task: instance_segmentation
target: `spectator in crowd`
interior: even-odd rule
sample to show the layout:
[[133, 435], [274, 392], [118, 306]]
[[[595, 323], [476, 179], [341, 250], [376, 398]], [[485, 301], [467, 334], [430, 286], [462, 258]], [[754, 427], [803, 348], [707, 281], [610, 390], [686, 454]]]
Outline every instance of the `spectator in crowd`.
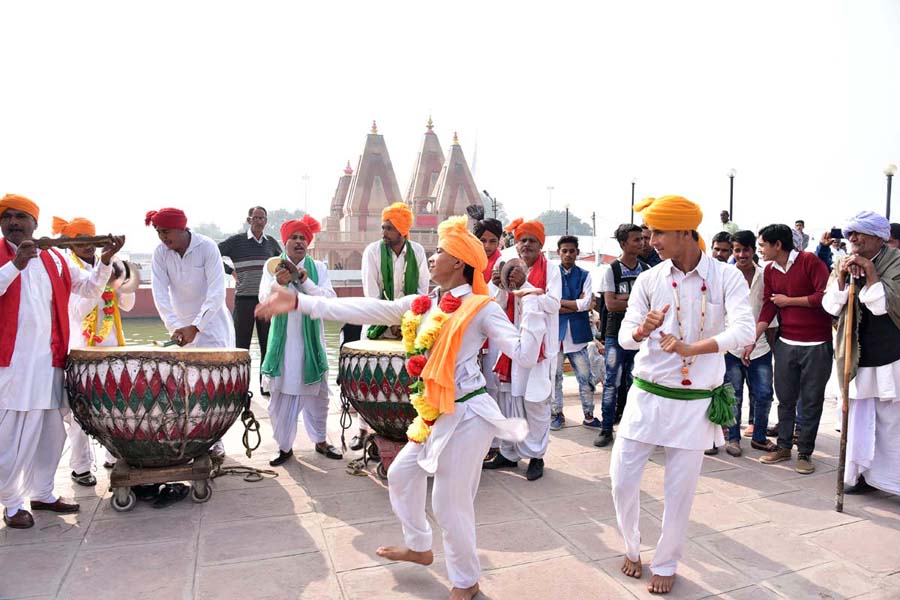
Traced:
[[716, 260], [727, 263], [732, 255], [732, 236], [730, 232], [725, 231], [721, 231], [712, 238], [711, 245], [711, 256]]
[[800, 237], [800, 244], [798, 245], [795, 244], [795, 249], [798, 251], [804, 251], [808, 246], [810, 238], [809, 235], [804, 232], [805, 228], [805, 222], [802, 220], [795, 221], [795, 226], [794, 230], [799, 233]]
[[847, 254], [841, 247], [841, 240], [838, 238], [832, 238], [830, 246], [832, 257], [832, 263], [835, 264]]
[[891, 248], [900, 249], [900, 223], [890, 223], [890, 237], [888, 241], [888, 244]]
[[[255, 326], [260, 350], [260, 365], [264, 361], [266, 356], [269, 325], [267, 321], [254, 317], [254, 311], [259, 301], [258, 294], [264, 266], [268, 259], [280, 255], [282, 251], [278, 241], [264, 233], [267, 222], [267, 210], [261, 206], [255, 206], [249, 209], [246, 221], [249, 226], [247, 233], [236, 234], [217, 244], [222, 257], [230, 258], [234, 267], [224, 264], [225, 272], [232, 275], [236, 283], [233, 314], [236, 347], [249, 350]], [[262, 386], [262, 395], [269, 396], [267, 386]]]
[[632, 381], [632, 370], [636, 350], [623, 350], [618, 342], [618, 333], [628, 305], [628, 299], [634, 282], [640, 274], [650, 268], [648, 264], [639, 258], [643, 243], [641, 228], [631, 223], [619, 225], [614, 234], [622, 250], [620, 257], [611, 263], [599, 288], [603, 296], [606, 369], [602, 403], [602, 418], [601, 431], [594, 445], [602, 448], [613, 441], [613, 427], [617, 410], [617, 400], [621, 387], [626, 395]]
[[778, 414], [779, 422], [778, 449], [762, 456], [760, 462], [770, 464], [790, 460], [792, 456], [795, 416], [798, 410], [802, 418], [797, 435], [798, 455], [795, 470], [802, 474], [811, 474], [816, 470], [811, 460], [824, 402], [824, 391], [831, 372], [832, 347], [831, 316], [822, 309], [822, 299], [828, 278], [828, 271], [823, 262], [810, 253], [794, 249], [792, 232], [787, 225], [775, 224], [764, 227], [759, 234], [759, 245], [763, 260], [770, 261], [764, 271], [764, 303], [756, 328], [756, 339], [767, 330], [777, 315], [779, 319], [781, 333], [774, 346], [774, 385], [779, 399]]
[[641, 228], [642, 247], [639, 256], [648, 266], [653, 267], [662, 262], [662, 260], [655, 249], [650, 245], [651, 233], [650, 229], [645, 223]]
[[829, 231], [825, 231], [822, 235], [819, 242], [816, 247], [815, 253], [830, 271], [833, 263], [833, 258], [831, 250], [831, 235]]
[[739, 230], [739, 226], [735, 223], [731, 221], [729, 211], [723, 209], [720, 214], [720, 218], [722, 225], [722, 230], [730, 234], [732, 234]]
[[591, 327], [594, 338], [592, 342], [587, 345], [589, 362], [591, 367], [591, 390], [596, 393], [596, 385], [605, 381], [605, 347], [603, 344], [603, 335], [600, 326], [600, 314], [596, 311], [591, 309]]

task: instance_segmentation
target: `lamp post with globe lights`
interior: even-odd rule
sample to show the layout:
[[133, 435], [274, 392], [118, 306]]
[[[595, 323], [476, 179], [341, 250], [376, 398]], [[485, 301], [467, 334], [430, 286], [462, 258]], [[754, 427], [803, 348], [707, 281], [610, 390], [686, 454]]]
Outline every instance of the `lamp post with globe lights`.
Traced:
[[897, 170], [897, 166], [893, 164], [889, 164], [884, 170], [887, 182], [886, 201], [886, 218], [890, 221], [892, 186], [892, 179]]
[[631, 216], [630, 221], [633, 225], [634, 221], [634, 212], [635, 192], [636, 178], [633, 178], [631, 182]]
[[729, 217], [732, 222], [734, 222], [733, 201], [734, 179], [736, 175], [736, 169], [732, 169], [728, 172], [728, 176], [730, 181], [729, 206]]

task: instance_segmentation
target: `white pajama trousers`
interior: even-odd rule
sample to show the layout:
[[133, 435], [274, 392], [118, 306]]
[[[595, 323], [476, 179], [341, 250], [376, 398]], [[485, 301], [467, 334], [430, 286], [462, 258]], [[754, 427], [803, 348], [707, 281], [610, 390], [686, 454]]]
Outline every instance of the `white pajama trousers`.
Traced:
[[10, 516], [23, 509], [26, 499], [52, 503], [58, 498], [53, 494], [55, 474], [62, 454], [66, 436], [61, 411], [57, 409], [22, 411], [0, 410], [0, 497], [0, 502]]
[[[432, 509], [437, 522], [443, 531], [443, 539], [448, 578], [453, 587], [468, 588], [479, 581], [481, 570], [476, 550], [476, 529], [474, 503], [482, 471], [482, 463], [496, 429], [482, 417], [474, 416], [460, 422], [440, 454], [432, 488]], [[401, 522], [406, 546], [411, 550], [420, 552], [432, 549], [432, 531], [425, 512], [428, 474], [417, 462], [423, 449], [422, 445], [410, 442], [405, 445], [388, 469], [389, 491], [392, 508]]]
[[[703, 459], [703, 450], [693, 450], [665, 447], [666, 461], [664, 480], [664, 509], [661, 534], [650, 567], [654, 575], [669, 576], [674, 574], [681, 555], [691, 509]], [[641, 538], [639, 528], [640, 502], [640, 484], [644, 468], [656, 445], [617, 436], [612, 450], [610, 469], [613, 497], [619, 530], [625, 540], [626, 556], [633, 561], [639, 561]]]
[[69, 459], [69, 467], [75, 473], [80, 474], [91, 471], [94, 461], [91, 445], [91, 441], [80, 425], [74, 418], [71, 410], [66, 410], [63, 418], [67, 428], [67, 438], [69, 445], [70, 454]]
[[271, 391], [270, 401], [268, 407], [268, 411], [273, 429], [275, 439], [281, 451], [288, 452], [292, 449], [297, 434], [298, 418], [301, 414], [309, 439], [315, 443], [325, 442], [328, 410], [328, 398], [319, 395], [313, 396], [283, 394], [279, 391]]
[[551, 416], [551, 397], [539, 402], [526, 401], [522, 396], [514, 396], [508, 391], [500, 391], [497, 398], [497, 402], [504, 417], [526, 419], [528, 427], [528, 434], [520, 443], [507, 440], [501, 440], [500, 447], [500, 453], [509, 460], [516, 461], [522, 459], [543, 458], [548, 448]]

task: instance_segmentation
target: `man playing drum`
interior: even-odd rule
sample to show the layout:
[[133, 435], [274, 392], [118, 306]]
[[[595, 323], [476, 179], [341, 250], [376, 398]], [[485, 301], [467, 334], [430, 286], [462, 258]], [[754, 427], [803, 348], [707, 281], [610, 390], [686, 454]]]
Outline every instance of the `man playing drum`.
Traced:
[[0, 408], [0, 502], [4, 509], [3, 519], [8, 527], [24, 529], [34, 526], [33, 516], [25, 509], [25, 497], [30, 497], [31, 510], [46, 510], [62, 513], [78, 512], [79, 505], [53, 495], [54, 477], [66, 439], [62, 413], [68, 410], [63, 385], [63, 375], [69, 343], [68, 303], [71, 291], [86, 296], [99, 297], [111, 273], [110, 258], [124, 245], [124, 237], [116, 237], [112, 243], [104, 247], [100, 262], [89, 274], [68, 261], [62, 254], [52, 249], [40, 250], [31, 238], [37, 225], [39, 207], [23, 196], [7, 195], [0, 202], [0, 299]]
[[[408, 234], [413, 222], [413, 214], [405, 203], [397, 202], [382, 210], [382, 241], [369, 244], [363, 252], [361, 269], [363, 292], [365, 297], [393, 300], [412, 294], [427, 294], [429, 281], [425, 250], [421, 244], [408, 240]], [[370, 339], [380, 339], [384, 337], [395, 339], [400, 337], [399, 328], [380, 324], [373, 324], [364, 329], [364, 334]], [[351, 440], [350, 448], [357, 451], [363, 448], [369, 430], [364, 420], [360, 419], [359, 434]], [[343, 343], [355, 340], [344, 339]]]
[[[120, 310], [129, 311], [134, 307], [135, 293], [119, 294], [111, 285], [117, 267], [114, 261], [113, 273], [100, 298], [71, 294], [69, 304], [69, 348], [100, 346], [125, 346]], [[96, 479], [91, 470], [94, 463], [89, 439], [78, 423], [72, 420], [71, 413], [66, 416], [70, 454], [71, 479], [77, 484], [85, 486], [96, 486]], [[92, 237], [96, 235], [95, 224], [88, 219], [77, 217], [69, 221], [53, 216], [52, 233], [69, 238], [84, 236]], [[89, 275], [97, 263], [96, 249], [95, 245], [78, 245], [69, 249], [68, 259]], [[116, 460], [107, 449], [105, 464], [112, 464]]]
[[[410, 398], [419, 415], [407, 431], [409, 441], [391, 464], [388, 475], [391, 504], [402, 524], [406, 547], [380, 547], [376, 553], [388, 559], [429, 565], [433, 562], [432, 533], [425, 511], [428, 476], [433, 475], [432, 509], [442, 530], [448, 577], [453, 586], [450, 599], [469, 599], [478, 593], [480, 566], [476, 551], [474, 500], [479, 484], [482, 460], [494, 436], [519, 440], [526, 436], [526, 423], [520, 419], [504, 419], [495, 402], [485, 391], [485, 380], [477, 361], [485, 340], [490, 339], [517, 364], [527, 368], [534, 365], [547, 327], [538, 296], [523, 297], [521, 333], [511, 324], [501, 308], [489, 298], [482, 273], [488, 262], [480, 241], [466, 230], [465, 217], [452, 217], [439, 225], [439, 246], [430, 261], [431, 278], [441, 287], [430, 296], [407, 296], [393, 302], [368, 298], [328, 299], [296, 294], [277, 286], [256, 313], [265, 317], [298, 311], [316, 318], [361, 323], [368, 321], [401, 326], [410, 376], [421, 376], [424, 383]], [[517, 293], [525, 295], [543, 290], [530, 290]]]
[[[270, 377], [269, 391], [271, 395], [268, 410], [279, 452], [269, 465], [279, 466], [294, 456], [292, 448], [297, 432], [297, 421], [301, 411], [308, 436], [315, 444], [316, 451], [332, 459], [342, 459], [342, 454], [326, 440], [326, 428], [329, 400], [328, 371], [323, 321], [295, 312], [276, 316], [268, 328], [268, 352], [262, 366], [262, 373]], [[276, 271], [264, 268], [259, 290], [259, 301], [265, 301], [275, 282], [293, 292], [328, 298], [336, 297], [324, 263], [312, 259], [307, 253], [308, 245], [320, 230], [320, 224], [307, 214], [300, 219], [283, 222], [280, 230], [284, 251], [280, 258], [268, 259], [277, 263]]]
[[[215, 242], [208, 237], [188, 230], [186, 213], [176, 208], [163, 208], [158, 211], [148, 211], [144, 223], [155, 228], [161, 243], [155, 250], [152, 259], [152, 292], [157, 310], [173, 340], [181, 346], [212, 348], [231, 348], [235, 346], [235, 333], [231, 315], [226, 306], [225, 280], [221, 255]], [[215, 455], [224, 455], [224, 446], [220, 439], [211, 449]]]

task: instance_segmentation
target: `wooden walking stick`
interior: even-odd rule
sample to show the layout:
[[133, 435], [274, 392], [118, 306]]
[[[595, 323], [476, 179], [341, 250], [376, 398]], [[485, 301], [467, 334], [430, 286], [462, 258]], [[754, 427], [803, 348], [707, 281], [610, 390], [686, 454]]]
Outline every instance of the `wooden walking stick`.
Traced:
[[851, 365], [851, 355], [852, 351], [856, 286], [855, 279], [851, 276], [849, 286], [844, 341], [845, 355], [843, 368], [842, 395], [842, 420], [838, 470], [836, 490], [836, 512], [843, 512], [844, 488], [844, 478], [847, 446], [849, 407], [849, 384]]

